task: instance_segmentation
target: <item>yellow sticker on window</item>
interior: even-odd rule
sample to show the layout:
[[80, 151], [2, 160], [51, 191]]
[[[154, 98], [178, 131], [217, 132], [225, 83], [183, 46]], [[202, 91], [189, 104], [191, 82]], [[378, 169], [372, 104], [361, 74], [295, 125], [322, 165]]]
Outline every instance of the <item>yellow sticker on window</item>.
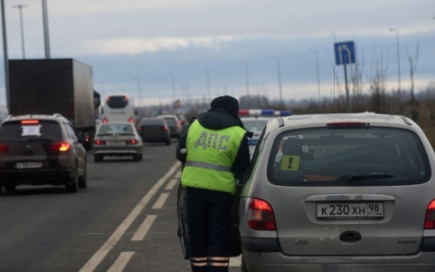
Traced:
[[284, 171], [298, 171], [299, 169], [300, 160], [300, 156], [298, 156], [284, 155], [281, 162], [281, 170]]

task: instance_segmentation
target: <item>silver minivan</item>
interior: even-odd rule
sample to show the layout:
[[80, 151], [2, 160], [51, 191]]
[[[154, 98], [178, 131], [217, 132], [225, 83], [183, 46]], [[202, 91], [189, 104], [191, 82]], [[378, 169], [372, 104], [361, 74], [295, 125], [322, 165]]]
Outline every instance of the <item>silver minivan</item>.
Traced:
[[268, 123], [257, 147], [247, 179], [240, 197], [239, 212], [239, 227], [243, 251], [242, 271], [254, 272], [308, 271], [350, 271], [354, 272], [379, 271], [435, 271], [435, 170], [435, 154], [429, 142], [417, 124], [406, 117], [371, 113], [331, 114], [299, 115], [276, 118]]

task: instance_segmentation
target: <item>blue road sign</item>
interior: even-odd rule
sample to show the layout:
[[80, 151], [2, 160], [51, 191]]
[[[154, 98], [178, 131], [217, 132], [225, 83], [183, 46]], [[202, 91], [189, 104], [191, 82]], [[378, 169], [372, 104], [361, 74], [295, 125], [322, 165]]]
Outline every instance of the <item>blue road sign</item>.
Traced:
[[355, 63], [355, 51], [354, 42], [352, 41], [348, 41], [346, 42], [342, 42], [334, 43], [334, 47], [335, 55], [336, 65], [350, 64]]

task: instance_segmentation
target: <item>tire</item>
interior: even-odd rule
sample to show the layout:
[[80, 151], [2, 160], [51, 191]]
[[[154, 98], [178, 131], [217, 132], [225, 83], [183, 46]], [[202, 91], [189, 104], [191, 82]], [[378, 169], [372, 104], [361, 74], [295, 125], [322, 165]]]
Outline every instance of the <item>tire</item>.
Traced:
[[94, 155], [94, 162], [98, 162], [102, 161], [103, 158], [102, 155]]
[[85, 163], [83, 171], [83, 175], [79, 177], [78, 182], [79, 189], [80, 188], [87, 188], [87, 164], [85, 160]]
[[[11, 192], [15, 192], [16, 190], [16, 186], [14, 185], [6, 185], [8, 186], [3, 186], [6, 191]], [[1, 192], [1, 188], [0, 190]]]
[[65, 185], [67, 192], [74, 193], [76, 193], [77, 192], [79, 187], [77, 164], [76, 164], [75, 168], [74, 168], [72, 176], [69, 179], [66, 185]]
[[170, 139], [164, 143], [167, 145], [171, 145], [171, 140]]

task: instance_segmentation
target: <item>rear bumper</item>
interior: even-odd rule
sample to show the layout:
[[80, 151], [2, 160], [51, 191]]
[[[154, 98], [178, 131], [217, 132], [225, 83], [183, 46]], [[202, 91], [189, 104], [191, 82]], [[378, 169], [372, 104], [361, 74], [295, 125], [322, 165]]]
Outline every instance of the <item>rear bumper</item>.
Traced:
[[371, 272], [384, 272], [388, 271], [403, 272], [426, 272], [435, 271], [435, 252], [422, 252], [412, 255], [378, 256], [309, 256], [291, 256], [285, 255], [279, 252], [267, 253], [263, 253], [251, 252], [243, 249], [243, 257], [248, 271], [265, 272], [299, 271], [310, 272], [332, 271]]
[[0, 185], [5, 186], [30, 185], [47, 185], [66, 184], [72, 175], [72, 169], [66, 168], [44, 168], [42, 169], [14, 170], [0, 170]]
[[118, 156], [126, 156], [138, 154], [142, 154], [142, 148], [140, 147], [135, 146], [129, 147], [124, 146], [122, 147], [97, 147], [97, 149], [94, 145], [94, 151], [93, 151], [95, 155], [99, 155]]

